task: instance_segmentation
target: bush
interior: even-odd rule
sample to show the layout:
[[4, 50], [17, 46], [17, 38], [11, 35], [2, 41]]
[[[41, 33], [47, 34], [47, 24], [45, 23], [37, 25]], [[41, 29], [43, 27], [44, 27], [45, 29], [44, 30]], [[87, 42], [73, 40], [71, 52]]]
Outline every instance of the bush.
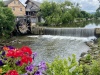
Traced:
[[48, 68], [47, 71], [47, 75], [84, 75], [82, 73], [83, 69], [82, 71], [82, 65], [79, 66], [75, 59], [76, 59], [75, 56], [76, 55], [72, 55], [73, 58], [71, 59], [69, 56], [68, 61], [65, 59], [60, 59], [56, 58], [51, 64], [47, 64]]
[[100, 75], [100, 61], [92, 61], [92, 64], [90, 65], [85, 64], [87, 65], [84, 65], [83, 70], [83, 75]]
[[0, 4], [0, 36], [5, 37], [3, 38], [8, 38], [10, 34], [11, 34], [14, 29], [15, 23], [15, 18], [14, 14], [13, 14], [11, 9], [7, 7], [4, 7], [3, 3], [1, 1]]

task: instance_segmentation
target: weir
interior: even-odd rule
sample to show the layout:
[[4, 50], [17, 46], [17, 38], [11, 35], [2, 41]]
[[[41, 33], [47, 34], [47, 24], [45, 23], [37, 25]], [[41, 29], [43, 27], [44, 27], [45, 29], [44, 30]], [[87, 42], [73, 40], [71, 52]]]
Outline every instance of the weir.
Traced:
[[44, 35], [57, 35], [64, 36], [68, 36], [81, 37], [88, 37], [95, 36], [95, 28], [44, 28], [44, 33], [43, 31]]
[[67, 36], [81, 37], [87, 37], [96, 36], [97, 38], [100, 37], [100, 28], [56, 28], [42, 27], [31, 27], [31, 33], [37, 35], [54, 35]]

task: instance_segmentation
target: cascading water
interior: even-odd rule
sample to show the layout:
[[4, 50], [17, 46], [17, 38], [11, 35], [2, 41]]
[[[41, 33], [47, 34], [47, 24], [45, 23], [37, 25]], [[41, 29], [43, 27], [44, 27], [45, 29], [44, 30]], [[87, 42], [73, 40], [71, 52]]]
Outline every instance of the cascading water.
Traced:
[[47, 35], [57, 35], [64, 36], [68, 36], [81, 37], [89, 37], [94, 36], [94, 33], [95, 29], [93, 28], [45, 28], [44, 30], [44, 34]]
[[[59, 56], [59, 57], [63, 59], [64, 58], [66, 58], [67, 60], [67, 58], [72, 56], [72, 54], [75, 54], [76, 55], [76, 59], [79, 60], [80, 58], [80, 56], [82, 52], [87, 52], [90, 48], [83, 42], [90, 41], [92, 39], [96, 38], [94, 37], [90, 37], [96, 35], [94, 34], [95, 32], [95, 28], [88, 27], [90, 28], [84, 27], [86, 28], [44, 28], [44, 35], [40, 35], [34, 36], [36, 35], [30, 36], [25, 37], [27, 36], [25, 36], [21, 38], [21, 37], [17, 40], [21, 41], [19, 42], [24, 41], [23, 45], [22, 43], [18, 44], [18, 42], [15, 46], [19, 47], [18, 46], [18, 45], [21, 46], [25, 45], [26, 43], [28, 47], [29, 45], [30, 47], [33, 51], [34, 52], [38, 53], [37, 54], [37, 56], [34, 61], [34, 62], [38, 64], [38, 62], [43, 61], [48, 62], [52, 62], [55, 58]], [[18, 38], [17, 36], [16, 40]], [[95, 25], [97, 26], [96, 23]], [[36, 30], [38, 31], [37, 28]]]

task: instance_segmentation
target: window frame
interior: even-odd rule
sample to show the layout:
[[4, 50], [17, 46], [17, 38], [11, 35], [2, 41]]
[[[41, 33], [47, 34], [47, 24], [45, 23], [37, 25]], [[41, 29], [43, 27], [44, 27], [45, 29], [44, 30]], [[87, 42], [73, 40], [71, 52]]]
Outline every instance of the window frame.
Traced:
[[15, 11], [15, 7], [12, 7], [12, 10]]
[[20, 11], [22, 11], [22, 8], [20, 8]]

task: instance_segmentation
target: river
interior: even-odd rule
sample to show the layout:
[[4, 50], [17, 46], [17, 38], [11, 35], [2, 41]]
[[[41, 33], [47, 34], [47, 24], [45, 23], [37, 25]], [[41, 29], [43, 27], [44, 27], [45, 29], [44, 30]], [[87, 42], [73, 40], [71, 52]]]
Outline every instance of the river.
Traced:
[[[28, 35], [26, 36], [17, 37], [16, 40], [18, 41], [17, 44], [13, 44], [15, 43], [13, 41], [12, 45], [19, 47], [26, 45], [30, 47], [33, 51], [34, 52], [38, 53], [37, 54], [37, 55], [34, 61], [35, 63], [39, 63], [40, 61], [51, 62], [57, 57], [63, 58], [67, 58], [66, 59], [70, 56], [71, 58], [72, 54], [75, 54], [76, 56], [76, 58], [78, 61], [82, 52], [86, 52], [90, 49], [89, 48], [85, 43], [87, 41], [92, 41], [91, 39], [95, 38], [94, 36], [82, 37], [84, 36], [80, 37], [72, 36], [68, 36], [52, 35]], [[85, 24], [87, 25], [83, 28], [89, 28], [93, 27], [91, 28], [98, 26], [96, 27], [99, 27], [99, 23], [97, 26], [96, 23], [94, 22], [89, 22], [89, 24]]]

